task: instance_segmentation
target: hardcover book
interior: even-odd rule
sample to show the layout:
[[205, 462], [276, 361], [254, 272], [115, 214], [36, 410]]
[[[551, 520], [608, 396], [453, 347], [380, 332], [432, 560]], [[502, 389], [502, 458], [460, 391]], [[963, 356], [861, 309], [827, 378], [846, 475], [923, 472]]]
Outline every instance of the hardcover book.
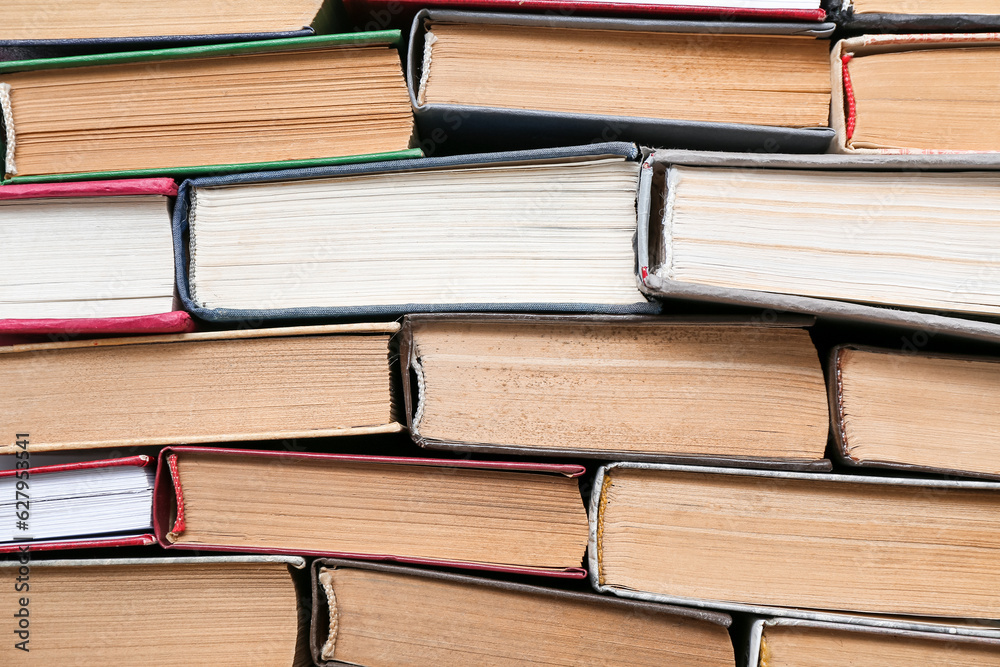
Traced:
[[820, 619], [829, 612], [996, 619], [1000, 613], [1000, 573], [994, 565], [1000, 555], [1000, 483], [801, 473], [615, 462], [599, 469], [591, 500], [590, 577], [597, 590], [631, 598], [770, 615]]
[[0, 185], [0, 263], [0, 334], [66, 334], [183, 332], [194, 328], [190, 315], [175, 308], [174, 267], [170, 236], [171, 198], [176, 195], [177, 187], [172, 179], [139, 179], [38, 185]]
[[735, 317], [697, 318], [656, 318], [572, 316], [446, 315], [408, 315], [403, 324], [400, 347], [408, 427], [416, 442], [424, 447], [490, 453], [685, 461], [746, 466], [831, 468], [824, 458], [829, 424], [822, 367], [802, 317], [766, 325]]
[[497, 150], [498, 144], [528, 148], [624, 139], [645, 145], [722, 150], [811, 153], [825, 152], [834, 133], [828, 126], [830, 90], [827, 40], [834, 25], [810, 23], [728, 23], [423, 11], [416, 16], [411, 30], [407, 64], [408, 89], [426, 154]]
[[639, 152], [633, 144], [613, 143], [545, 150], [512, 152], [195, 179], [181, 184], [173, 224], [179, 295], [186, 309], [201, 319], [222, 322], [258, 319], [396, 315], [425, 310], [527, 310], [629, 313], [658, 311], [637, 289], [634, 274], [635, 210]]
[[308, 166], [420, 155], [417, 149], [408, 149], [413, 126], [396, 45], [400, 31], [383, 31], [8, 62], [0, 64], [0, 106], [3, 110], [4, 172], [8, 180], [21, 183], [108, 178], [238, 172], [266, 168]]
[[831, 125], [838, 133], [832, 148], [838, 152], [878, 154], [1000, 152], [1000, 73], [1000, 37], [995, 33], [956, 33], [950, 34], [867, 35], [838, 41], [831, 54], [832, 90]]
[[162, 449], [154, 494], [154, 532], [164, 548], [348, 557], [579, 579], [587, 573], [580, 567], [587, 541], [587, 518], [577, 478], [586, 471], [582, 466], [568, 465], [404, 458], [187, 447], [170, 447]]
[[804, 665], [819, 667], [876, 664], [886, 667], [909, 667], [913, 665], [948, 665], [952, 667], [973, 667], [1000, 663], [1000, 634], [994, 629], [991, 637], [960, 635], [962, 627], [941, 626], [938, 632], [919, 631], [905, 628], [905, 623], [881, 622], [877, 619], [864, 619], [880, 625], [860, 625], [855, 618], [847, 617], [844, 622], [837, 623], [783, 618], [757, 619], [752, 623], [748, 645], [748, 667], [800, 667]]
[[1000, 236], [998, 187], [1000, 162], [991, 155], [823, 156], [763, 155], [654, 150], [641, 169], [638, 245], [639, 278], [643, 291], [651, 296], [703, 300], [811, 314], [835, 320], [896, 326], [1000, 342], [1000, 281], [993, 276]]
[[143, 455], [124, 458], [32, 467], [28, 450], [17, 450], [13, 469], [0, 471], [0, 540], [0, 554], [99, 547], [149, 545], [156, 542], [152, 532], [152, 510], [154, 473], [151, 457]]
[[[31, 430], [33, 451], [251, 440], [266, 440], [396, 432], [404, 428], [396, 421], [389, 340], [399, 324], [387, 323], [243, 330], [21, 345], [0, 348], [0, 402], [5, 406], [0, 421], [10, 433]], [[0, 454], [16, 452], [13, 444], [0, 446]]]
[[970, 356], [914, 354], [899, 351], [848, 345], [834, 347], [830, 356], [830, 408], [837, 451], [841, 460], [848, 465], [909, 470], [915, 469], [941, 473], [1000, 479], [1000, 366], [1000, 360]]
[[28, 566], [16, 559], [0, 562], [0, 576], [10, 582], [11, 592], [0, 597], [0, 612], [17, 628], [0, 647], [0, 661], [7, 666], [72, 664], [83, 665], [178, 665], [260, 664], [302, 667], [309, 665], [307, 598], [300, 598], [298, 572], [306, 566], [303, 558], [268, 556], [61, 560], [30, 559]]
[[573, 665], [593, 663], [688, 667], [733, 666], [734, 656], [727, 628], [731, 620], [726, 614], [615, 599], [611, 597], [407, 567], [333, 559], [316, 559], [312, 566], [312, 621], [310, 641], [314, 662], [322, 667], [338, 665], [438, 665], [442, 667], [467, 665], [472, 654], [478, 664]]

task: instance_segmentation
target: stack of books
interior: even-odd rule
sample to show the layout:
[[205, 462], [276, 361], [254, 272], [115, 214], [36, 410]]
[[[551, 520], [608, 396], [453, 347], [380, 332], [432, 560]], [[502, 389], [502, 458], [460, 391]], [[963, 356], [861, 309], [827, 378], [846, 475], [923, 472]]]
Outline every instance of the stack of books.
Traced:
[[0, 546], [1, 664], [369, 665], [594, 664], [762, 667], [1000, 665], [1000, 31], [1000, 10], [987, 1], [765, 0], [366, 0], [78, 2], [59, 5], [17, 0], [0, 8]]

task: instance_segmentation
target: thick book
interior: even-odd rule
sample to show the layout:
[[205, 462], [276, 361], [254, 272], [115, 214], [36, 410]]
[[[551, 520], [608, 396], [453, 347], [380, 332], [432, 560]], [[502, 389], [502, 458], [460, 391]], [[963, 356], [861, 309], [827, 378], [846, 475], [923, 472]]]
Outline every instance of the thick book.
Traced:
[[310, 644], [314, 662], [322, 667], [341, 665], [387, 665], [416, 664], [460, 667], [469, 664], [471, 655], [477, 664], [562, 665], [588, 664], [669, 665], [676, 667], [732, 667], [735, 655], [727, 629], [732, 618], [722, 613], [630, 601], [585, 593], [409, 567], [335, 559], [316, 559], [312, 565], [312, 617]]
[[758, 155], [681, 151], [653, 151], [641, 169], [637, 262], [641, 289], [650, 296], [756, 306], [782, 311], [814, 314], [831, 320], [896, 326], [926, 336], [943, 333], [995, 342], [1000, 341], [1000, 290], [994, 249], [1000, 242], [1000, 219], [990, 211], [999, 207], [1000, 162], [995, 155]]
[[854, 33], [911, 33], [962, 32], [973, 33], [994, 32], [1000, 29], [1000, 7], [992, 0], [883, 0], [834, 0], [830, 9], [831, 19], [846, 31]]
[[[910, 667], [914, 665], [947, 665], [951, 667], [975, 667], [1000, 664], [1000, 631], [993, 629], [991, 636], [971, 636], [959, 633], [966, 629], [959, 626], [942, 626], [936, 631], [909, 629], [908, 624], [874, 618], [862, 619], [847, 616], [842, 623], [783, 618], [756, 619], [752, 622], [747, 648], [747, 667], [789, 667], [807, 665], [818, 667], [875, 664], [885, 667]], [[859, 619], [869, 624], [858, 624]]]
[[587, 575], [581, 566], [587, 542], [587, 513], [582, 502], [578, 478], [586, 469], [577, 465], [426, 459], [169, 446], [161, 451], [154, 495], [154, 531], [162, 547], [175, 549], [294, 554], [368, 559], [579, 579]]
[[279, 319], [401, 315], [409, 312], [466, 310], [561, 311], [629, 313], [659, 311], [637, 289], [634, 274], [635, 203], [637, 195], [639, 150], [632, 144], [610, 143], [555, 149], [484, 154], [196, 179], [181, 184], [173, 220], [179, 295], [186, 309], [200, 319], [221, 322]]
[[867, 35], [838, 41], [830, 55], [833, 78], [831, 124], [838, 134], [831, 148], [837, 152], [882, 154], [1000, 152], [1000, 36], [996, 33], [946, 33], [941, 34]]
[[3, 111], [4, 179], [20, 183], [129, 177], [176, 176], [310, 166], [420, 155], [419, 149], [408, 149], [414, 125], [396, 45], [400, 31], [382, 31], [19, 61], [0, 63], [0, 105]]
[[143, 455], [122, 458], [32, 467], [28, 446], [15, 452], [12, 469], [0, 471], [0, 554], [101, 547], [150, 545], [156, 543], [152, 531], [152, 508], [154, 471], [151, 457]]
[[818, 619], [827, 612], [993, 619], [1000, 618], [1000, 537], [1000, 483], [751, 470], [635, 463], [613, 463], [599, 469], [591, 498], [591, 539], [588, 553], [591, 582], [598, 591], [638, 599], [761, 614]]
[[6, 666], [75, 664], [80, 665], [180, 665], [259, 664], [304, 667], [311, 664], [308, 645], [308, 593], [300, 572], [306, 565], [300, 557], [254, 556], [210, 557], [54, 560], [16, 559], [0, 562], [0, 576], [10, 582], [10, 592], [0, 597], [0, 612], [11, 621], [10, 639], [0, 646], [0, 662]]
[[400, 350], [408, 427], [416, 443], [428, 448], [489, 453], [706, 463], [746, 466], [831, 469], [824, 457], [829, 427], [824, 378], [818, 355], [806, 328], [811, 318], [788, 319], [765, 323], [733, 317], [665, 318], [571, 316], [426, 314], [405, 317], [401, 333]]
[[830, 407], [836, 451], [841, 461], [848, 465], [920, 471], [1000, 479], [1000, 359], [958, 355], [922, 354], [852, 345], [840, 345], [831, 350], [829, 387]]
[[[397, 432], [404, 428], [397, 422], [389, 341], [399, 324], [358, 324], [242, 330], [19, 345], [0, 348], [0, 424], [10, 432], [31, 432], [33, 451], [254, 440], [267, 440]], [[15, 453], [15, 444], [0, 445], [0, 454]]]
[[183, 332], [194, 328], [190, 315], [175, 308], [174, 265], [170, 234], [172, 199], [178, 190], [173, 179], [138, 179], [90, 182], [0, 186], [0, 233], [5, 241], [0, 246], [0, 334], [79, 334]]
[[424, 152], [429, 155], [491, 150], [506, 147], [530, 148], [614, 140], [632, 141], [643, 145], [716, 150], [810, 153], [825, 153], [834, 133], [828, 126], [830, 91], [828, 41], [833, 24], [666, 21], [565, 16], [542, 16], [423, 10], [413, 19], [407, 62], [407, 81]]

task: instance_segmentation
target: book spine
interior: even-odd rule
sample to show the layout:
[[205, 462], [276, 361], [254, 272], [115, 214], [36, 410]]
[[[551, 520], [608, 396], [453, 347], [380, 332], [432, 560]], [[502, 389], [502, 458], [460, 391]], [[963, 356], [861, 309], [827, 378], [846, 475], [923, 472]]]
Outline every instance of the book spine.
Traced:
[[57, 540], [44, 540], [4, 544], [0, 544], [0, 554], [8, 554], [21, 553], [22, 548], [30, 545], [30, 552], [59, 551], [81, 549], [88, 549], [118, 547], [136, 547], [149, 546], [156, 543], [155, 537], [150, 534], [141, 534], [143, 535], [90, 538], [63, 541]]
[[570, 0], [343, 0], [348, 13], [357, 24], [369, 29], [397, 24], [417, 10], [429, 7], [460, 11], [500, 12], [523, 11], [556, 13], [566, 15], [586, 13], [593, 14], [630, 15], [654, 18], [668, 17], [721, 18], [727, 20], [751, 19], [819, 22], [828, 18], [826, 9], [753, 8], [730, 6], [713, 7], [687, 3], [683, 0], [671, 3], [653, 4], [623, 0], [610, 0], [603, 2], [577, 2]]
[[[31, 476], [70, 471], [130, 466], [141, 467], [148, 467], [152, 462], [152, 457], [145, 455], [138, 455], [129, 457], [52, 465], [36, 467], [31, 469]], [[17, 473], [17, 469], [0, 470], [0, 479], [13, 476]]]
[[158, 195], [173, 197], [177, 195], [177, 184], [172, 178], [145, 178], [143, 179], [124, 179], [92, 181], [44, 183], [34, 184], [10, 185], [0, 190], [0, 200], [13, 200], [45, 198], [109, 197], [113, 196]]

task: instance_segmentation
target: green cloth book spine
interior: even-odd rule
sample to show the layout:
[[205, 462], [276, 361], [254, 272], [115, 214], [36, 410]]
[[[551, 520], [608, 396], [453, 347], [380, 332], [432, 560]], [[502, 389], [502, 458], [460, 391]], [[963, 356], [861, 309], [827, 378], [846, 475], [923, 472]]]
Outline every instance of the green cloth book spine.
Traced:
[[382, 30], [380, 31], [346, 33], [327, 35], [173, 48], [123, 52], [41, 59], [0, 62], [0, 74], [47, 69], [59, 69], [76, 67], [121, 64], [159, 60], [172, 60], [231, 55], [299, 50], [337, 46], [357, 46], [383, 44], [389, 46], [398, 46], [401, 39], [401, 30]]
[[370, 162], [418, 158], [423, 157], [423, 152], [419, 149], [406, 149], [398, 151], [370, 154], [310, 159], [198, 166], [166, 169], [151, 169], [35, 175], [29, 176], [17, 176], [0, 181], [0, 185], [44, 183], [91, 180], [106, 180], [155, 177], [170, 177], [180, 180], [193, 177], [250, 172], [318, 167]]

